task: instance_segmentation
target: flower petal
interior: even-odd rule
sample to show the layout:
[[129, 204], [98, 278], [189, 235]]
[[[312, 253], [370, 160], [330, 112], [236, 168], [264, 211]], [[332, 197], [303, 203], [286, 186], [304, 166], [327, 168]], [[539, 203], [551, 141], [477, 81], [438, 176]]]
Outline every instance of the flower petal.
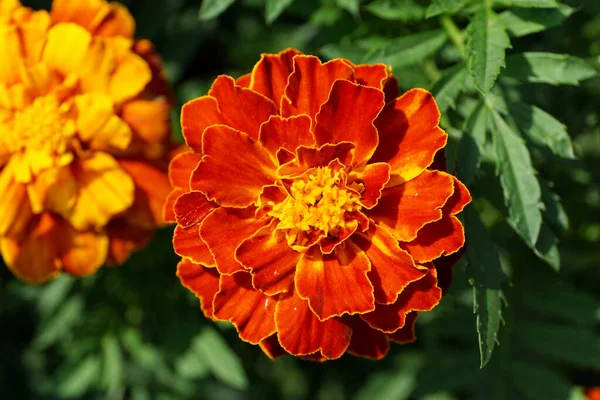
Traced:
[[384, 64], [378, 63], [380, 64], [364, 64], [354, 65], [355, 77], [357, 83], [363, 85], [372, 87], [378, 89], [383, 90], [386, 82], [387, 82], [389, 75], [388, 71], [389, 67]]
[[82, 232], [74, 230], [69, 223], [60, 219], [57, 224], [56, 232], [61, 238], [56, 241], [64, 271], [72, 275], [79, 277], [88, 276], [96, 272], [105, 262], [108, 254], [109, 240], [105, 232], [86, 231]]
[[385, 227], [400, 241], [410, 242], [417, 237], [417, 233], [425, 224], [441, 219], [443, 206], [453, 193], [453, 180], [450, 175], [437, 171], [426, 171], [417, 177], [401, 185], [384, 189], [376, 207], [370, 210], [365, 210], [365, 214], [379, 224]]
[[133, 204], [135, 187], [132, 178], [123, 170], [118, 162], [109, 154], [101, 152], [96, 152], [91, 156], [73, 164], [73, 174], [77, 182], [78, 192], [77, 200], [74, 206], [65, 216], [77, 230], [84, 230], [90, 227], [101, 228], [115, 215], [126, 210]]
[[259, 62], [254, 66], [251, 77], [250, 88], [255, 91], [267, 97], [273, 101], [275, 105], [279, 106], [287, 84], [289, 75], [292, 74], [294, 66], [293, 61], [294, 56], [303, 54], [296, 49], [287, 49], [277, 54], [262, 54]]
[[268, 218], [257, 220], [254, 215], [254, 211], [252, 208], [244, 209], [236, 209], [218, 208], [205, 218], [200, 227], [201, 238], [205, 241], [216, 262], [216, 266], [220, 274], [230, 275], [238, 271], [243, 270], [243, 266], [235, 259], [235, 252], [242, 242], [249, 238], [269, 222]]
[[109, 9], [106, 2], [97, 0], [81, 0], [77, 1], [67, 0], [53, 0], [50, 14], [53, 23], [70, 22], [74, 23], [86, 29], [90, 32], [93, 32], [103, 19], [107, 16]]
[[432, 94], [422, 89], [412, 89], [386, 106], [375, 121], [375, 125], [379, 133], [379, 145], [370, 162], [387, 162], [392, 168], [392, 177], [389, 185], [395, 185], [411, 180], [420, 174], [433, 162], [436, 152], [446, 145], [447, 134], [438, 127], [440, 114]]
[[360, 200], [362, 205], [367, 208], [373, 208], [377, 203], [382, 194], [382, 190], [390, 179], [390, 166], [384, 163], [367, 164], [362, 170], [353, 170], [349, 175], [348, 181], [352, 183], [356, 182], [364, 186], [364, 190], [361, 194]]
[[121, 117], [131, 128], [137, 138], [141, 139], [144, 143], [149, 144], [160, 142], [170, 133], [171, 126], [170, 123], [170, 104], [163, 97], [152, 100], [136, 99], [123, 104]]
[[130, 256], [132, 252], [145, 246], [149, 241], [153, 234], [153, 230], [143, 228], [130, 224], [123, 218], [117, 218], [110, 221], [107, 227], [107, 232], [109, 240], [109, 250], [106, 263], [110, 265], [122, 265]]
[[298, 264], [295, 279], [296, 290], [301, 298], [308, 300], [311, 310], [317, 315], [320, 320], [324, 320], [345, 314], [364, 313], [375, 309], [373, 287], [367, 277], [367, 273], [370, 269], [370, 263], [365, 253], [350, 241], [346, 241], [334, 249], [334, 254], [322, 254], [318, 248], [313, 247], [304, 253]]
[[129, 38], [133, 37], [135, 30], [135, 22], [132, 16], [126, 7], [119, 3], [111, 2], [107, 4], [109, 12], [94, 32], [97, 36], [121, 36]]
[[401, 243], [401, 247], [407, 250], [415, 260], [416, 262], [423, 263], [433, 260], [443, 255], [449, 255], [454, 253], [463, 247], [465, 241], [464, 230], [462, 225], [456, 217], [451, 215], [445, 215], [439, 220], [425, 225], [417, 234], [416, 239], [408, 243]]
[[191, 189], [203, 192], [209, 200], [214, 200], [220, 205], [226, 207], [245, 207], [254, 203], [259, 197], [263, 186], [272, 184], [276, 181], [275, 172], [275, 166], [268, 153], [261, 145], [246, 134], [223, 125], [216, 125], [206, 129], [203, 136], [203, 149], [205, 155], [191, 177]]
[[244, 88], [249, 88], [251, 81], [251, 73], [247, 73], [243, 75], [238, 77], [235, 81], [236, 85], [237, 85]]
[[105, 95], [96, 93], [88, 93], [77, 96], [74, 100], [77, 108], [78, 115], [76, 124], [79, 136], [83, 141], [88, 143], [91, 148], [104, 150], [114, 148], [125, 150], [129, 145], [132, 138], [132, 132], [129, 126], [120, 118], [114, 114], [114, 106], [111, 98]]
[[208, 267], [215, 267], [215, 261], [207, 245], [201, 237], [199, 232], [200, 226], [198, 223], [185, 228], [179, 225], [175, 227], [173, 239], [173, 245], [175, 253], [184, 258], [189, 260], [194, 263], [204, 265]]
[[312, 118], [317, 114], [322, 104], [326, 101], [329, 96], [330, 90], [334, 82], [340, 79], [353, 80], [354, 76], [353, 68], [340, 59], [335, 59], [323, 64], [318, 58], [313, 56], [298, 55], [293, 58], [294, 64], [294, 72], [289, 76], [285, 90], [285, 94], [281, 101], [281, 114], [285, 117], [296, 115], [305, 114]]
[[257, 140], [261, 124], [269, 119], [270, 116], [278, 113], [278, 109], [274, 103], [266, 97], [254, 91], [236, 85], [234, 79], [228, 76], [222, 75], [216, 79], [208, 93], [211, 96], [215, 97], [218, 101], [220, 111], [226, 124], [235, 129], [245, 133], [253, 139]]
[[195, 264], [183, 258], [177, 265], [177, 273], [182, 285], [195, 294], [200, 300], [202, 311], [207, 318], [213, 318], [213, 306], [212, 308], [213, 299], [219, 290], [219, 275], [215, 268], [207, 268], [201, 265]]
[[320, 321], [310, 309], [307, 301], [303, 300], [295, 291], [281, 296], [275, 311], [275, 321], [281, 346], [288, 352], [297, 356], [310, 354], [321, 351], [324, 356], [330, 359], [339, 358], [346, 350], [349, 345], [352, 332], [352, 329], [338, 318], [332, 318], [326, 321]]
[[251, 275], [245, 271], [240, 271], [230, 276], [222, 275], [220, 279], [220, 289], [213, 300], [214, 317], [220, 320], [231, 321], [236, 328], [242, 340], [256, 345], [276, 332], [274, 316], [277, 301], [276, 297], [270, 297], [253, 288]]
[[311, 119], [305, 115], [300, 115], [287, 118], [279, 116], [271, 116], [268, 121], [262, 124], [259, 135], [259, 140], [262, 145], [272, 156], [277, 161], [276, 155], [279, 149], [282, 148], [294, 152], [299, 145], [310, 146], [314, 145], [315, 140], [311, 132]]
[[176, 201], [181, 195], [188, 192], [188, 189], [174, 188], [168, 195], [163, 206], [163, 220], [168, 223], [172, 223], [176, 222], [175, 216], [173, 208]]
[[60, 72], [63, 76], [67, 76], [69, 73], [76, 72], [85, 57], [91, 41], [91, 35], [83, 28], [72, 23], [61, 23], [52, 27], [48, 32], [46, 45], [43, 52], [42, 59], [53, 69]]
[[214, 204], [206, 199], [205, 195], [200, 192], [193, 191], [181, 195], [176, 201], [174, 205], [174, 212], [177, 223], [182, 227], [186, 228], [194, 224], [197, 224], [203, 221], [205, 217], [213, 211], [216, 207]]
[[297, 156], [290, 161], [280, 166], [277, 170], [277, 175], [281, 177], [296, 177], [304, 173], [311, 168], [330, 166], [333, 160], [337, 160], [344, 166], [349, 166], [352, 162], [353, 152], [355, 145], [348, 142], [334, 144], [328, 144], [318, 147], [299, 146], [296, 150]]
[[334, 82], [327, 100], [316, 115], [315, 138], [318, 145], [330, 143], [350, 142], [356, 145], [353, 163], [358, 166], [366, 163], [374, 153], [378, 143], [378, 133], [373, 123], [377, 116], [384, 106], [384, 95], [381, 90], [361, 85], [345, 80], [339, 80]]
[[379, 360], [385, 357], [389, 350], [390, 346], [387, 335], [378, 330], [372, 328], [366, 323], [358, 317], [354, 316], [354, 317], [349, 318], [349, 323], [352, 329], [352, 336], [350, 344], [348, 348], [348, 353], [374, 360]]
[[472, 199], [469, 191], [465, 185], [460, 181], [456, 177], [452, 176], [454, 183], [454, 190], [453, 194], [446, 203], [443, 208], [443, 213], [446, 214], [455, 215], [463, 211], [464, 207], [471, 202]]
[[0, 236], [19, 235], [25, 230], [32, 216], [32, 212], [28, 197], [26, 186], [23, 184], [15, 182], [13, 171], [13, 164], [9, 162], [0, 172], [0, 193], [3, 193], [0, 197], [0, 212], [2, 216], [0, 219]]
[[301, 254], [290, 247], [287, 243], [285, 237], [285, 233], [280, 230], [275, 229], [278, 223], [274, 218], [270, 225], [260, 230], [253, 236], [241, 243], [236, 252], [236, 258], [243, 266], [251, 271], [253, 284], [256, 289], [268, 295], [274, 295], [280, 293], [287, 292], [292, 287], [296, 266], [300, 258]]
[[108, 86], [108, 92], [113, 99], [118, 103], [133, 97], [141, 92], [144, 88], [152, 79], [152, 73], [148, 64], [143, 58], [129, 51], [120, 61], [110, 78]]
[[374, 288], [375, 301], [384, 304], [389, 304], [395, 302], [398, 296], [409, 284], [422, 278], [427, 272], [419, 269], [415, 264], [411, 256], [399, 246], [398, 241], [382, 227], [372, 224], [368, 232], [364, 233], [360, 233], [352, 237], [352, 241], [358, 245], [365, 253], [371, 262], [371, 269], [367, 275]]
[[190, 178], [192, 173], [202, 159], [202, 155], [197, 153], [187, 152], [183, 152], [176, 155], [171, 161], [169, 165], [168, 175], [171, 183], [175, 188], [180, 188], [187, 189], [189, 192]]
[[433, 267], [423, 278], [407, 286], [407, 288], [400, 293], [395, 303], [387, 305], [378, 304], [374, 311], [369, 313], [361, 314], [361, 318], [369, 324], [372, 328], [381, 330], [386, 333], [392, 333], [403, 327], [405, 324], [407, 314], [412, 311], [429, 311], [435, 307], [439, 302], [442, 295], [441, 290], [437, 285], [437, 276], [436, 271]]
[[396, 331], [392, 333], [387, 335], [390, 340], [397, 343], [404, 344], [410, 343], [416, 341], [415, 328], [415, 324], [419, 313], [412, 311], [406, 316], [404, 326]]
[[216, 98], [211, 96], [202, 96], [184, 104], [181, 111], [181, 124], [183, 136], [187, 145], [198, 153], [202, 153], [202, 136], [205, 129], [209, 126], [219, 124], [225, 124], [225, 121], [220, 111], [218, 102]]
[[274, 360], [288, 354], [279, 343], [277, 336], [277, 334], [273, 334], [259, 343], [260, 348], [270, 359]]

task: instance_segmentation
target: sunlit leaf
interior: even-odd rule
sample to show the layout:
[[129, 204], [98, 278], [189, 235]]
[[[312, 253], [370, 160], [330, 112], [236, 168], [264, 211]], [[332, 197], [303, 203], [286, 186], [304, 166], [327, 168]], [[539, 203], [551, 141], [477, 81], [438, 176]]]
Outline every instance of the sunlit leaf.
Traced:
[[120, 345], [116, 337], [111, 334], [106, 334], [101, 343], [102, 353], [102, 377], [104, 385], [108, 388], [112, 388], [121, 386], [123, 377], [123, 363]]
[[500, 16], [509, 34], [515, 37], [519, 37], [542, 31], [549, 28], [559, 25], [574, 12], [574, 9], [566, 5], [562, 4], [557, 9], [515, 9], [504, 11]]
[[88, 356], [75, 367], [65, 378], [61, 380], [57, 388], [57, 392], [63, 397], [70, 398], [74, 398], [79, 397], [85, 393], [90, 386], [98, 382], [101, 362], [97, 356]]
[[556, 85], [578, 85], [580, 81], [587, 79], [596, 75], [596, 72], [588, 63], [581, 59], [570, 55], [538, 52], [531, 52], [512, 55], [507, 58], [506, 63], [505, 76], [509, 76], [520, 80], [524, 82], [545, 83]]
[[359, 13], [360, 0], [336, 0], [337, 2], [337, 6], [351, 13], [353, 15], [358, 17]]
[[494, 0], [494, 5], [508, 7], [543, 8], [555, 8], [559, 6], [556, 0]]
[[441, 112], [445, 112], [449, 108], [455, 108], [455, 101], [464, 88], [465, 83], [468, 76], [468, 70], [464, 64], [465, 63], [460, 63], [444, 71], [433, 85], [431, 92], [434, 96]]
[[237, 0], [203, 0], [200, 8], [199, 15], [200, 20], [207, 20], [215, 18], [221, 14]]
[[469, 2], [469, 0], [433, 0], [432, 4], [427, 8], [426, 19], [443, 13], [447, 13], [451, 14], [457, 12]]
[[366, 10], [382, 19], [391, 20], [396, 20], [404, 22], [415, 21], [423, 19], [426, 13], [426, 7], [414, 0], [376, 0], [366, 6]]
[[560, 268], [560, 254], [557, 245], [558, 240], [556, 236], [544, 222], [541, 227], [538, 239], [535, 245], [532, 249], [537, 256], [543, 260], [557, 272]]
[[54, 315], [39, 327], [39, 331], [34, 341], [35, 346], [39, 348], [45, 348], [53, 344], [58, 340], [78, 322], [79, 322], [84, 308], [84, 304], [83, 299], [79, 296], [73, 296], [66, 300], [58, 309], [55, 315]]
[[266, 0], [265, 11], [265, 16], [267, 24], [271, 24], [281, 15], [283, 11], [291, 5], [295, 0]]
[[560, 197], [553, 192], [548, 182], [543, 179], [539, 179], [542, 191], [542, 200], [544, 204], [545, 212], [544, 216], [546, 217], [551, 224], [563, 231], [567, 231], [569, 228], [569, 218], [561, 202]]

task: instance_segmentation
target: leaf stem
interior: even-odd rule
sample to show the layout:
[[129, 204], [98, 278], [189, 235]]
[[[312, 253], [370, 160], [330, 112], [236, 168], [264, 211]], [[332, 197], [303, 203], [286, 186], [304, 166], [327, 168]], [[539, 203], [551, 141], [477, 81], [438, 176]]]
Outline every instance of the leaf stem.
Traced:
[[463, 34], [448, 14], [444, 14], [439, 17], [440, 23], [447, 33], [449, 37], [461, 54], [462, 56], [466, 56], [466, 48]]

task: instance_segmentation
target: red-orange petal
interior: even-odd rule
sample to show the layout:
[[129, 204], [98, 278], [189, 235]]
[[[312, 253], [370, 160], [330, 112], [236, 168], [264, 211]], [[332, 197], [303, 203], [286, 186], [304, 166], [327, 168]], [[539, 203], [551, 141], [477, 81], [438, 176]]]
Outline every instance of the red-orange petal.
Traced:
[[464, 207], [471, 202], [472, 199], [469, 191], [465, 185], [460, 181], [456, 177], [452, 176], [454, 183], [454, 190], [453, 194], [446, 203], [443, 208], [443, 213], [446, 214], [455, 215], [463, 211]]
[[236, 85], [237, 85], [244, 88], [249, 88], [251, 81], [251, 73], [246, 73], [246, 74], [239, 76], [235, 81]]
[[167, 196], [165, 200], [165, 204], [163, 206], [162, 216], [164, 221], [168, 223], [172, 223], [176, 222], [175, 215], [173, 208], [175, 203], [178, 198], [190, 189], [174, 188]]
[[416, 340], [415, 329], [415, 324], [418, 316], [418, 312], [412, 311], [406, 316], [404, 326], [391, 334], [387, 334], [387, 337], [392, 341], [401, 344], [405, 344], [413, 342]]
[[182, 188], [189, 192], [190, 178], [192, 173], [202, 158], [202, 154], [189, 152], [182, 152], [174, 156], [169, 165], [168, 173], [171, 184], [176, 188]]
[[368, 86], [382, 90], [389, 77], [388, 68], [385, 64], [362, 64], [358, 65], [354, 65], [355, 76], [356, 82], [362, 85]]
[[276, 334], [274, 334], [265, 339], [259, 343], [260, 348], [270, 359], [274, 360], [288, 354], [279, 343], [279, 341]]
[[352, 241], [358, 245], [365, 252], [371, 263], [371, 269], [367, 275], [374, 288], [375, 301], [384, 304], [389, 304], [395, 302], [399, 293], [411, 283], [420, 279], [426, 274], [426, 271], [418, 269], [410, 255], [405, 251], [401, 249], [396, 239], [382, 227], [372, 224], [368, 232], [364, 233], [359, 233], [352, 237]]
[[442, 208], [453, 192], [453, 180], [451, 176], [445, 173], [437, 171], [426, 171], [417, 177], [401, 185], [384, 189], [376, 207], [370, 210], [365, 210], [365, 214], [379, 224], [387, 228], [399, 241], [409, 242], [417, 238], [417, 233], [424, 225], [442, 218]]
[[464, 245], [465, 239], [463, 226], [455, 216], [449, 215], [445, 215], [439, 220], [425, 225], [417, 234], [416, 239], [408, 243], [401, 243], [400, 246], [409, 252], [416, 262], [424, 263], [435, 259], [443, 255], [449, 255], [455, 253]]
[[375, 125], [379, 133], [379, 144], [370, 162], [386, 162], [390, 164], [392, 171], [391, 185], [395, 185], [412, 179], [419, 175], [433, 162], [436, 152], [445, 146], [447, 141], [447, 134], [438, 127], [440, 116], [439, 110], [432, 95], [423, 89], [414, 89], [407, 92], [384, 108], [375, 121]]
[[294, 57], [294, 72], [289, 76], [285, 90], [285, 94], [282, 98], [281, 103], [281, 114], [286, 117], [293, 115], [305, 114], [312, 118], [317, 114], [322, 104], [326, 101], [329, 96], [330, 90], [334, 82], [339, 79], [354, 80], [354, 72], [352, 67], [340, 59], [335, 59], [323, 64], [318, 58], [313, 56], [298, 55]]
[[281, 295], [275, 311], [275, 321], [281, 346], [288, 352], [297, 356], [309, 355], [319, 351], [327, 358], [334, 359], [339, 358], [349, 346], [352, 330], [349, 326], [338, 318], [332, 318], [326, 321], [321, 321], [310, 309], [307, 301], [302, 299], [295, 290], [290, 293]]
[[259, 62], [253, 68], [250, 88], [255, 91], [262, 94], [270, 99], [278, 106], [279, 106], [287, 84], [289, 75], [293, 73], [294, 65], [293, 60], [294, 56], [303, 54], [296, 49], [287, 49], [277, 54], [262, 54]]
[[208, 94], [216, 98], [218, 101], [219, 108], [225, 124], [248, 135], [253, 139], [258, 139], [259, 130], [262, 123], [268, 120], [271, 115], [278, 113], [278, 107], [268, 98], [250, 89], [237, 86], [232, 78], [225, 75], [220, 75], [214, 82]]
[[233, 322], [242, 340], [256, 345], [276, 332], [274, 316], [277, 298], [267, 296], [263, 293], [254, 289], [252, 285], [252, 277], [248, 272], [240, 271], [230, 276], [222, 275], [220, 279], [220, 289], [214, 298], [213, 303], [214, 317], [221, 320]]
[[254, 209], [235, 209], [219, 208], [214, 211], [204, 219], [200, 227], [200, 231], [201, 237], [208, 246], [215, 260], [217, 268], [221, 274], [230, 275], [238, 271], [243, 270], [243, 266], [235, 259], [235, 252], [239, 245], [253, 235], [261, 228], [269, 223], [269, 219], [264, 219], [258, 220], [254, 218]]
[[173, 209], [176, 221], [179, 225], [185, 228], [191, 226], [191, 225], [200, 223], [216, 206], [206, 198], [206, 196], [200, 192], [196, 191], [192, 191], [181, 195], [175, 202]]
[[343, 165], [349, 166], [352, 162], [353, 152], [355, 145], [348, 142], [334, 144], [328, 144], [318, 147], [299, 146], [296, 150], [296, 157], [290, 161], [280, 166], [277, 170], [278, 177], [296, 177], [306, 172], [308, 169], [313, 168], [329, 166], [333, 160], [337, 160]]
[[109, 265], [122, 265], [128, 259], [132, 252], [145, 246], [149, 241], [153, 234], [152, 230], [143, 228], [129, 223], [125, 218], [117, 218], [110, 221], [106, 229], [109, 240], [108, 256], [106, 262]]
[[211, 96], [203, 96], [192, 100], [183, 105], [181, 112], [181, 120], [182, 134], [188, 146], [198, 153], [202, 153], [202, 137], [205, 129], [211, 125], [222, 124], [226, 123], [219, 108], [219, 104], [216, 98]]
[[179, 225], [175, 227], [173, 239], [173, 245], [175, 253], [182, 257], [190, 260], [195, 263], [213, 267], [215, 266], [215, 261], [209, 249], [200, 236], [199, 230], [200, 224], [195, 224], [186, 228]]
[[274, 295], [279, 293], [286, 292], [292, 287], [296, 266], [300, 258], [301, 254], [293, 249], [287, 244], [284, 231], [274, 229], [279, 222], [274, 219], [269, 226], [260, 230], [253, 236], [243, 242], [236, 250], [236, 258], [243, 266], [251, 271], [253, 284], [256, 289], [268, 295]]
[[252, 139], [246, 134], [223, 125], [215, 125], [206, 129], [203, 138], [203, 148], [205, 156], [192, 174], [190, 181], [191, 189], [203, 192], [209, 200], [215, 200], [220, 206], [244, 208], [252, 204], [259, 198], [263, 186], [272, 184], [276, 181], [275, 172], [275, 166], [268, 153], [258, 142]]
[[337, 246], [333, 254], [322, 254], [318, 247], [313, 247], [304, 253], [297, 266], [295, 281], [296, 290], [301, 298], [307, 299], [311, 309], [320, 320], [324, 320], [345, 314], [364, 313], [375, 309], [373, 287], [366, 274], [370, 269], [370, 263], [365, 253], [350, 241], [346, 241]]
[[271, 116], [269, 120], [261, 125], [259, 136], [259, 141], [262, 145], [272, 156], [276, 161], [277, 151], [281, 148], [294, 152], [298, 146], [302, 145], [306, 146], [310, 146], [314, 145], [315, 141], [311, 131], [311, 119], [305, 115], [299, 115], [286, 118], [279, 116]]
[[182, 285], [195, 294], [200, 300], [202, 311], [207, 318], [213, 318], [213, 309], [212, 305], [214, 296], [219, 290], [219, 275], [215, 268], [208, 268], [191, 262], [183, 258], [178, 264], [177, 269], [177, 273]]
[[361, 171], [352, 171], [350, 177], [353, 182], [361, 183], [364, 187], [364, 190], [361, 194], [360, 200], [362, 205], [367, 208], [371, 208], [375, 206], [382, 194], [383, 189], [390, 179], [390, 166], [385, 163], [376, 163], [366, 165]]
[[315, 138], [318, 145], [330, 143], [350, 142], [356, 144], [353, 163], [358, 166], [366, 163], [374, 153], [378, 143], [378, 133], [373, 123], [384, 106], [384, 95], [382, 91], [371, 87], [364, 86], [345, 80], [337, 80], [333, 85], [327, 101], [321, 107], [316, 117]]
[[437, 277], [436, 270], [432, 268], [423, 278], [407, 286], [407, 288], [400, 293], [395, 303], [387, 305], [378, 304], [374, 311], [359, 316], [372, 327], [386, 333], [392, 333], [403, 327], [405, 324], [407, 314], [412, 311], [429, 311], [435, 307], [439, 302], [442, 295], [441, 290], [437, 285]]
[[390, 345], [386, 334], [378, 330], [372, 328], [357, 316], [352, 316], [348, 321], [353, 331], [351, 341], [347, 351], [351, 354], [375, 360], [379, 360], [385, 357], [389, 351]]

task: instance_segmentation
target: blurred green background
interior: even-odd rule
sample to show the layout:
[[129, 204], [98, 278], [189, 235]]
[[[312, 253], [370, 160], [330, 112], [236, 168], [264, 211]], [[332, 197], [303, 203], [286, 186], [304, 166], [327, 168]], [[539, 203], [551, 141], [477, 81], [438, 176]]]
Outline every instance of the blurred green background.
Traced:
[[[428, 400], [482, 399], [570, 400], [585, 399], [582, 388], [600, 385], [600, 80], [596, 72], [600, 64], [600, 2], [596, 0], [435, 0], [373, 0], [203, 0], [124, 0], [137, 21], [137, 36], [153, 40], [165, 62], [165, 69], [180, 104], [206, 93], [214, 77], [223, 73], [238, 76], [249, 71], [262, 54], [292, 47], [326, 58], [341, 56], [357, 61], [390, 63], [403, 91], [416, 86], [431, 89], [445, 114], [441, 124], [449, 132], [448, 165], [467, 181], [476, 201], [469, 211], [476, 222], [467, 225], [469, 256], [456, 265], [454, 285], [439, 307], [419, 317], [415, 344], [394, 345], [386, 359], [376, 362], [347, 356], [320, 365], [288, 357], [272, 362], [257, 348], [239, 340], [232, 326], [204, 320], [195, 297], [179, 284], [169, 228], [158, 232], [150, 246], [134, 255], [123, 267], [102, 269], [94, 276], [78, 280], [64, 276], [42, 287], [31, 287], [16, 281], [5, 267], [0, 268], [0, 386], [3, 399], [304, 399], [337, 400], [421, 399]], [[532, 175], [541, 182], [546, 245], [527, 246], [511, 222], [512, 208], [505, 205], [506, 190], [495, 175], [506, 173], [489, 139], [508, 129], [524, 137]], [[487, 55], [508, 60], [492, 89], [480, 90], [470, 55], [463, 53], [464, 45], [468, 51], [488, 49]], [[485, 47], [473, 19], [484, 8], [503, 24], [502, 32], [489, 31]], [[540, 64], [519, 64], [518, 54], [531, 51], [575, 55]], [[483, 120], [483, 129], [475, 124], [479, 104], [494, 116]], [[497, 345], [489, 363], [480, 370], [481, 358], [487, 361], [499, 326]], [[180, 138], [177, 108], [173, 113], [174, 136]], [[49, 1], [25, 1], [34, 8], [48, 8]], [[517, 168], [522, 168], [520, 148], [507, 147], [515, 153]], [[483, 131], [475, 140], [475, 156], [467, 138]], [[571, 156], [567, 131], [573, 140], [575, 157]], [[511, 47], [500, 43], [507, 33]]]

